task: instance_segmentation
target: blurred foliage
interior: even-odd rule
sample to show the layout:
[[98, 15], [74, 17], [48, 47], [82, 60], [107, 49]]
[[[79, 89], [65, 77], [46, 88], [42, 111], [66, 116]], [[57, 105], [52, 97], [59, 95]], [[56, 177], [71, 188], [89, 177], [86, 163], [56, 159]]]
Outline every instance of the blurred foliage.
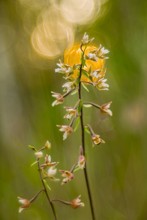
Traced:
[[[53, 72], [59, 58], [61, 58], [66, 45], [79, 40], [85, 31], [92, 37], [95, 37], [95, 41], [102, 44], [111, 51], [107, 69], [107, 75], [110, 86], [110, 92], [97, 92], [93, 90], [84, 97], [103, 103], [112, 100], [113, 118], [102, 118], [96, 110], [85, 110], [85, 120], [90, 120], [94, 127], [106, 140], [106, 144], [101, 147], [92, 148], [89, 138], [87, 136], [87, 150], [89, 166], [89, 173], [96, 211], [97, 219], [106, 220], [147, 220], [146, 206], [147, 202], [147, 151], [146, 147], [147, 119], [146, 115], [147, 107], [146, 99], [147, 89], [147, 61], [147, 48], [146, 44], [147, 28], [147, 1], [127, 0], [122, 1], [112, 0], [103, 2], [98, 13], [99, 5], [97, 0], [93, 6], [92, 0], [88, 0], [88, 7], [92, 10], [93, 18], [90, 13], [85, 21], [79, 19], [74, 22], [68, 23], [71, 38], [66, 39], [65, 32], [59, 24], [60, 16], [53, 17], [58, 22], [54, 25], [49, 19], [51, 29], [47, 33], [51, 33], [50, 44], [41, 46], [47, 50], [47, 56], [41, 56], [33, 49], [31, 37], [34, 30], [43, 20], [43, 11], [51, 8], [54, 1], [36, 1], [22, 0], [18, 1], [6, 0], [0, 0], [0, 104], [1, 108], [0, 121], [0, 140], [1, 144], [0, 165], [1, 176], [0, 181], [0, 219], [5, 220], [12, 219], [29, 220], [52, 219], [45, 197], [41, 196], [30, 209], [22, 214], [18, 214], [18, 207], [17, 196], [30, 197], [40, 189], [40, 184], [35, 166], [31, 169], [30, 165], [33, 161], [33, 155], [27, 147], [28, 143], [40, 147], [48, 138], [52, 144], [52, 156], [56, 161], [60, 161], [60, 168], [68, 168], [76, 160], [80, 142], [78, 131], [64, 142], [55, 124], [63, 124], [63, 110], [61, 106], [52, 108], [51, 104], [52, 100], [50, 91], [59, 91], [62, 84], [61, 76]], [[69, 200], [80, 194], [87, 207], [76, 210], [57, 204], [56, 208], [61, 220], [70, 215], [70, 220], [81, 219], [90, 220], [90, 215], [82, 172], [79, 173], [75, 180], [62, 188], [57, 184], [53, 184], [51, 193], [53, 197], [57, 196]], [[51, 45], [58, 45], [58, 52], [52, 59], [48, 53]], [[56, 5], [65, 4], [67, 1], [56, 1]], [[60, 30], [64, 37], [58, 37]], [[48, 39], [41, 38], [46, 44]], [[66, 18], [68, 13], [64, 12]]]

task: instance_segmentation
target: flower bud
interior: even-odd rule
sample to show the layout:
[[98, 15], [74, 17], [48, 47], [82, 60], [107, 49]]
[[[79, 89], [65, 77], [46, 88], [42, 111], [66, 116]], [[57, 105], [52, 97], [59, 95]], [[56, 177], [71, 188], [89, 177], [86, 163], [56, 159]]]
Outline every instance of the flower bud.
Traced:
[[42, 151], [38, 151], [34, 153], [37, 159], [39, 159], [43, 157], [43, 152]]
[[44, 146], [46, 147], [44, 148], [50, 149], [51, 147], [51, 143], [47, 140]]

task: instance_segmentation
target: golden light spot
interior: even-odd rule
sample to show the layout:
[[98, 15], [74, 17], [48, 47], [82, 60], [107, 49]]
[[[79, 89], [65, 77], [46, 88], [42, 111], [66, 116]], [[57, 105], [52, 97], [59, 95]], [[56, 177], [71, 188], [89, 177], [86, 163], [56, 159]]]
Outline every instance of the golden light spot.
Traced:
[[[72, 66], [75, 64], [80, 64], [81, 62], [81, 57], [82, 53], [80, 48], [80, 44], [76, 44], [74, 45], [66, 50], [65, 49], [64, 56], [64, 63], [69, 65]], [[90, 67], [92, 71], [100, 69], [104, 69], [104, 65], [105, 63], [104, 59], [98, 59], [98, 61], [86, 60], [86, 66], [83, 68], [88, 71], [89, 69]], [[88, 53], [98, 48], [94, 46], [87, 46], [86, 50], [85, 51], [85, 55], [88, 55]], [[71, 77], [76, 79], [78, 76], [78, 74], [79, 70], [74, 70], [73, 76], [72, 74]], [[81, 81], [89, 82], [89, 79], [84, 75], [82, 75]]]
[[70, 22], [76, 24], [86, 24], [92, 20], [95, 16], [95, 15], [98, 10], [98, 7], [97, 9], [94, 0], [81, 0], [83, 1], [75, 0], [63, 0], [61, 3], [60, 7], [64, 17]]
[[65, 48], [73, 43], [74, 39], [74, 30], [71, 24], [70, 24], [66, 21], [64, 19], [60, 14], [59, 8], [54, 6], [47, 9], [43, 11], [38, 20], [38, 23], [33, 32], [31, 38], [32, 45], [35, 50], [37, 53], [50, 59], [52, 59], [62, 54]]

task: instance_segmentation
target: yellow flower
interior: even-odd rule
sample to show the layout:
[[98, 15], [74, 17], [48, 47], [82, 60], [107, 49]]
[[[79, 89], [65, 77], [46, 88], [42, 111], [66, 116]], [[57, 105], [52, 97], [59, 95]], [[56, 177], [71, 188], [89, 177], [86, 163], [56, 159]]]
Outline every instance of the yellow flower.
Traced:
[[[64, 56], [64, 63], [71, 66], [74, 66], [74, 64], [80, 64], [81, 62], [81, 58], [82, 52], [80, 48], [80, 44], [75, 44], [70, 48], [66, 50], [65, 49]], [[104, 68], [105, 60], [100, 58], [99, 57], [97, 61], [89, 60], [91, 59], [86, 59], [85, 67], [84, 65], [84, 70], [89, 71], [91, 67], [91, 71], [100, 70], [101, 70], [101, 77], [104, 77], [105, 73]], [[97, 50], [97, 47], [93, 45], [91, 47], [90, 45], [86, 47], [85, 52], [85, 56], [88, 56], [89, 53], [95, 50]], [[78, 76], [79, 69], [78, 71], [77, 69], [73, 71], [73, 74], [71, 74], [71, 79], [76, 79]], [[81, 78], [81, 81], [88, 82], [90, 82], [90, 79], [83, 74]]]

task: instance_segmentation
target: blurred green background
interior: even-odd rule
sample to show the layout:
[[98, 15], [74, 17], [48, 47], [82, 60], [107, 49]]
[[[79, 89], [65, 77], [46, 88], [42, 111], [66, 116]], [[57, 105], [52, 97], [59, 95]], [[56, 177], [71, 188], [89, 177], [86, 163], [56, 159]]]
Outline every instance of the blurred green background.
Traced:
[[[85, 93], [85, 100], [92, 100], [101, 104], [112, 100], [113, 117], [102, 118], [96, 109], [91, 110], [85, 109], [85, 118], [106, 141], [105, 145], [98, 147], [92, 148], [90, 138], [86, 134], [89, 175], [97, 219], [102, 220], [147, 220], [147, 119], [146, 115], [147, 107], [146, 95], [147, 91], [147, 45], [146, 41], [147, 35], [147, 1], [127, 0], [120, 1], [116, 0], [102, 1], [95, 0], [71, 1], [62, 0], [58, 1], [36, 0], [0, 0], [0, 7], [0, 136], [0, 144], [1, 148], [0, 161], [0, 220], [7, 220], [12, 219], [17, 220], [45, 220], [53, 218], [45, 198], [42, 194], [29, 209], [18, 215], [18, 205], [17, 196], [29, 198], [40, 190], [41, 186], [35, 166], [29, 167], [34, 160], [34, 154], [27, 148], [29, 143], [37, 147], [42, 146], [48, 139], [52, 144], [51, 154], [54, 161], [60, 161], [59, 168], [69, 169], [77, 159], [80, 143], [79, 130], [64, 142], [62, 140], [62, 135], [58, 130], [55, 124], [64, 124], [63, 115], [65, 113], [62, 106], [51, 107], [52, 100], [51, 91], [61, 91], [61, 86], [64, 81], [59, 74], [55, 74], [54, 70], [59, 58], [63, 59], [63, 51], [69, 45], [80, 40], [85, 30], [91, 37], [95, 37], [95, 43], [100, 43], [110, 50], [110, 58], [107, 63], [107, 77], [111, 89], [107, 92], [99, 92], [92, 89], [89, 94]], [[83, 219], [87, 220], [91, 219], [83, 175], [80, 171], [74, 181], [61, 187], [59, 183], [51, 183], [52, 190], [50, 193], [52, 198], [62, 198], [66, 200], [70, 200], [81, 194], [86, 207], [75, 210], [60, 204], [55, 205], [60, 220], [66, 219], [75, 220]], [[67, 99], [66, 105], [72, 104], [75, 100]]]

